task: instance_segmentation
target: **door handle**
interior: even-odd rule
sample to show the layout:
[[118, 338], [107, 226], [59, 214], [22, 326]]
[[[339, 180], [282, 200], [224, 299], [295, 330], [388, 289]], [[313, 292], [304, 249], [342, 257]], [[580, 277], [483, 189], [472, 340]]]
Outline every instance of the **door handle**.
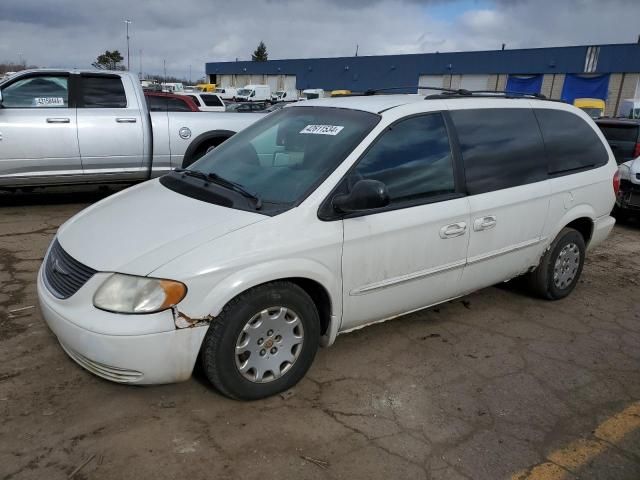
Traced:
[[60, 123], [70, 123], [70, 118], [58, 117], [56, 118], [47, 118], [46, 121], [48, 123], [53, 123], [51, 124]]
[[136, 118], [130, 117], [119, 117], [121, 118], [116, 118], [116, 122], [119, 123], [136, 123]]
[[487, 230], [492, 228], [496, 226], [497, 221], [495, 216], [487, 216], [479, 218], [474, 220], [474, 230], [477, 231]]
[[440, 229], [440, 237], [443, 239], [454, 238], [463, 235], [466, 231], [467, 226], [465, 222], [459, 222], [457, 223], [451, 224], [444, 226]]

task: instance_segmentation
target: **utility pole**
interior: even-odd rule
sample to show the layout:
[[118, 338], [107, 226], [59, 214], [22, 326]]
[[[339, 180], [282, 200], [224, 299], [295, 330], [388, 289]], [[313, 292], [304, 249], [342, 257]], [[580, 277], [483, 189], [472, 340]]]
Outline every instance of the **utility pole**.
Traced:
[[124, 22], [126, 25], [126, 32], [127, 52], [127, 69], [129, 72], [130, 68], [130, 49], [129, 42], [130, 38], [129, 33], [129, 26], [132, 22], [128, 19], [125, 19]]
[[189, 83], [191, 86], [192, 82], [192, 67], [190, 63], [189, 68]]
[[141, 81], [143, 77], [142, 72], [142, 49], [140, 49], [139, 52], [139, 78]]
[[165, 85], [167, 80], [166, 65], [166, 59], [163, 59], [163, 64], [164, 80]]

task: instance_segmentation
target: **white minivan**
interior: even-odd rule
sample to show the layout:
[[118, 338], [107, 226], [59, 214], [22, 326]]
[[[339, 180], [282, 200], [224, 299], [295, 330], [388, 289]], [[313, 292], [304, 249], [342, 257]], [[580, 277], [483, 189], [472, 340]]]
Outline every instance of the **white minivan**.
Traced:
[[191, 165], [121, 192], [91, 206], [63, 224], [49, 247], [38, 276], [38, 293], [44, 318], [69, 356], [92, 373], [119, 383], [146, 384], [175, 382], [189, 378], [198, 357], [209, 380], [221, 393], [237, 399], [258, 399], [290, 388], [306, 374], [319, 346], [330, 346], [340, 333], [416, 311], [525, 274], [536, 294], [551, 301], [567, 296], [578, 283], [587, 250], [604, 241], [615, 223], [610, 214], [619, 182], [615, 160], [600, 131], [585, 113], [570, 105], [537, 99], [488, 98], [451, 94], [446, 96], [380, 95], [313, 100], [293, 104], [254, 123]]

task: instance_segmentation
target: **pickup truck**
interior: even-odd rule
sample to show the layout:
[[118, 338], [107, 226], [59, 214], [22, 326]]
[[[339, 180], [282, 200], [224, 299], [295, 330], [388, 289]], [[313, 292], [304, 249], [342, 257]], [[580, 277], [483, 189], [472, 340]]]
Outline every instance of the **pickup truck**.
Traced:
[[140, 82], [134, 73], [119, 71], [46, 70], [24, 70], [0, 83], [0, 188], [7, 190], [24, 187], [70, 184], [91, 184], [136, 182], [159, 176], [174, 168], [188, 166], [205, 153], [260, 118], [265, 114], [239, 114], [220, 112], [189, 112], [149, 111]]

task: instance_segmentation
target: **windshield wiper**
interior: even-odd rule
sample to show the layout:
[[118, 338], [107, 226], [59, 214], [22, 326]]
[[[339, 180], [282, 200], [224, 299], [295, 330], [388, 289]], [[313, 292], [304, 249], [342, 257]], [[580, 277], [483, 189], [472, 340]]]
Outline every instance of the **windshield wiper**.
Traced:
[[245, 189], [241, 184], [226, 179], [214, 173], [207, 173], [197, 170], [180, 168], [176, 168], [174, 171], [181, 174], [201, 179], [206, 182], [211, 182], [241, 194], [241, 195], [254, 201], [256, 210], [262, 209], [262, 202], [261, 198]]
[[217, 174], [213, 173], [207, 173], [207, 178], [211, 181], [217, 184], [225, 187], [235, 191], [239, 193], [247, 198], [254, 200], [255, 204], [255, 208], [258, 210], [262, 208], [262, 201], [260, 197], [252, 193], [247, 190], [240, 184], [224, 178]]

